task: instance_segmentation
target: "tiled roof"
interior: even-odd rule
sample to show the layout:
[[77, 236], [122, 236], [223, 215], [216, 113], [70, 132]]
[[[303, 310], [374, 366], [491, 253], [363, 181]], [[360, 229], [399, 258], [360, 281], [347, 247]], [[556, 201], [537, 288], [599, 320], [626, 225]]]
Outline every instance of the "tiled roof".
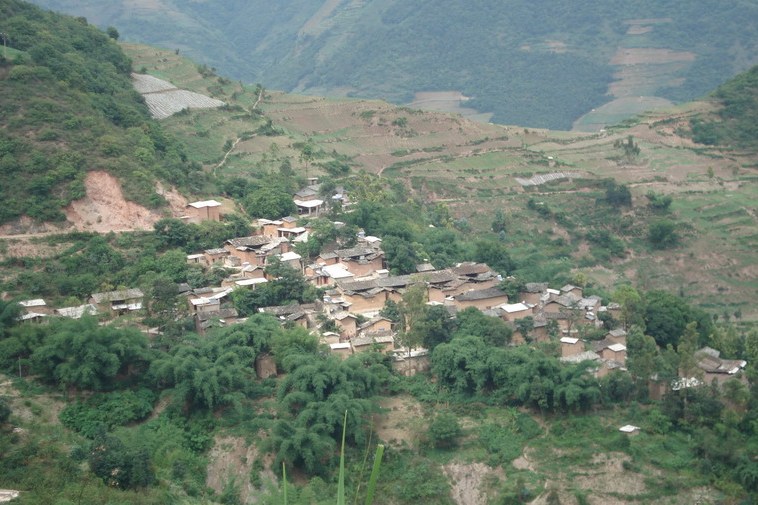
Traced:
[[263, 245], [267, 244], [272, 241], [270, 238], [260, 235], [254, 235], [256, 236], [241, 237], [230, 239], [226, 242], [236, 248], [245, 247], [259, 247]]
[[474, 290], [468, 291], [454, 298], [458, 301], [474, 301], [505, 296], [505, 293], [499, 289], [494, 287], [486, 289], [478, 290]]

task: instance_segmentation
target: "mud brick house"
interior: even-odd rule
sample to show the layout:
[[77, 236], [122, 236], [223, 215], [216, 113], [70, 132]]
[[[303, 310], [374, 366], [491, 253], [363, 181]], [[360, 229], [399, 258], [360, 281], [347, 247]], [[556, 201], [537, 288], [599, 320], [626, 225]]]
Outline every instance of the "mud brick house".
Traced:
[[289, 244], [286, 239], [278, 238], [273, 238], [260, 235], [244, 237], [231, 239], [226, 241], [224, 248], [230, 255], [239, 259], [242, 264], [247, 263], [251, 265], [257, 265], [261, 266], [265, 265], [267, 258], [272, 255], [281, 254], [289, 251]]
[[508, 302], [507, 295], [495, 286], [490, 288], [471, 290], [454, 297], [454, 304], [461, 310], [470, 307], [474, 307], [480, 310], [488, 309]]
[[134, 288], [129, 289], [97, 293], [93, 293], [90, 298], [89, 303], [97, 306], [98, 312], [108, 314], [119, 315], [134, 311], [142, 310], [143, 306], [144, 294], [140, 289]]
[[220, 210], [222, 204], [214, 200], [207, 200], [205, 201], [200, 201], [189, 203], [186, 208], [187, 214], [191, 222], [212, 221], [220, 221]]

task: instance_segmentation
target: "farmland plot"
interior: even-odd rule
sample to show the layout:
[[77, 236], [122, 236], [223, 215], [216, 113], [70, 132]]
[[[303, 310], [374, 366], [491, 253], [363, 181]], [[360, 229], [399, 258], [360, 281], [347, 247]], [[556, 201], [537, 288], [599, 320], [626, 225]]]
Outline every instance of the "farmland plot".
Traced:
[[168, 82], [149, 75], [132, 74], [135, 89], [143, 96], [152, 116], [157, 119], [164, 119], [184, 109], [194, 109], [217, 108], [226, 104], [222, 101], [191, 91], [180, 89]]

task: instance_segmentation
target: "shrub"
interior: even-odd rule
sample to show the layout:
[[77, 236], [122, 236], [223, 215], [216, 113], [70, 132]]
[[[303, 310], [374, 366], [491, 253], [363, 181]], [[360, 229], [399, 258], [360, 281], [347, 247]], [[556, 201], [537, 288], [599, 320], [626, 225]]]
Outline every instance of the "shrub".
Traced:
[[457, 417], [453, 413], [443, 412], [436, 415], [429, 426], [428, 433], [429, 441], [434, 447], [441, 448], [450, 448], [456, 446], [458, 442], [458, 438], [462, 435], [462, 429]]

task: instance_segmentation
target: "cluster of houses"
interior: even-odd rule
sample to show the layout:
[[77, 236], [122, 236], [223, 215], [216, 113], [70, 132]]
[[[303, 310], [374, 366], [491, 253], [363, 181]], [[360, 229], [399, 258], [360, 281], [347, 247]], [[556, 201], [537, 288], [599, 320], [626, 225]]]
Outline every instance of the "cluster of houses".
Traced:
[[[217, 286], [193, 289], [186, 285], [178, 285], [177, 293], [186, 297], [188, 311], [194, 316], [197, 331], [204, 334], [211, 326], [225, 326], [243, 321], [228, 296], [236, 289], [254, 289], [272, 280], [265, 267], [275, 260], [300, 272], [308, 282], [323, 290], [323, 299], [315, 303], [261, 308], [260, 312], [272, 314], [285, 324], [298, 325], [317, 333], [333, 353], [344, 356], [369, 350], [379, 350], [393, 354], [399, 369], [409, 374], [428, 367], [428, 352], [423, 349], [398, 349], [395, 340], [397, 335], [392, 322], [381, 315], [388, 301], [399, 303], [410, 286], [423, 286], [428, 304], [443, 306], [454, 316], [456, 312], [472, 307], [506, 322], [513, 330], [512, 344], [560, 340], [561, 361], [569, 363], [592, 361], [595, 376], [602, 377], [614, 370], [626, 370], [626, 332], [621, 329], [610, 330], [601, 341], [589, 341], [581, 338], [590, 329], [602, 328], [601, 313], [607, 312], [613, 315], [621, 308], [616, 304], [602, 305], [599, 296], [584, 296], [582, 288], [570, 284], [554, 290], [546, 283], [527, 283], [514, 299], [510, 299], [500, 288], [503, 278], [485, 264], [468, 262], [440, 270], [427, 263], [418, 265], [414, 274], [392, 276], [387, 269], [380, 238], [359, 233], [352, 247], [324, 249], [315, 259], [304, 258], [295, 251], [296, 244], [309, 241], [309, 225], [301, 226], [297, 218], [289, 216], [276, 220], [259, 219], [254, 224], [254, 235], [229, 239], [220, 247], [188, 255], [187, 263], [205, 268], [223, 267], [232, 273]], [[145, 295], [137, 288], [93, 294], [86, 305], [51, 309], [40, 299], [21, 302], [24, 311], [20, 319], [36, 322], [51, 315], [76, 318], [85, 314], [115, 316], [142, 310]], [[717, 351], [707, 348], [699, 351], [700, 366], [708, 379], [722, 382], [742, 370], [746, 363], [720, 359]], [[324, 202], [318, 198], [318, 186], [310, 185], [293, 197], [302, 215], [311, 216], [320, 213]], [[218, 219], [220, 204], [213, 200], [189, 203], [193, 220]], [[335, 197], [348, 201], [342, 190]], [[337, 227], [345, 225], [335, 221]]]

